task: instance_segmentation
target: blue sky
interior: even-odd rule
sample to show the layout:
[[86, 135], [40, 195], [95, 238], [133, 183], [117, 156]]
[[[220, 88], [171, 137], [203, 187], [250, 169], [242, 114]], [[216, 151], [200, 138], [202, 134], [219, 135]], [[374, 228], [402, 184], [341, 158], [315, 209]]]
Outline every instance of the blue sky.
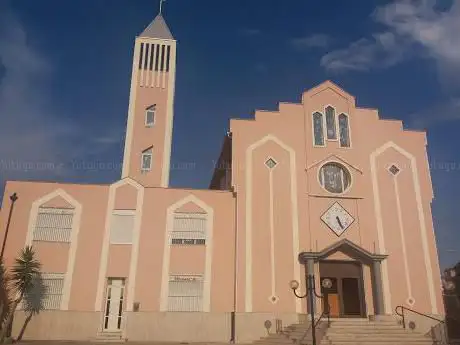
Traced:
[[[230, 117], [251, 117], [255, 109], [275, 109], [278, 101], [299, 101], [301, 92], [329, 78], [357, 97], [358, 105], [378, 108], [382, 118], [402, 119], [407, 128], [428, 129], [429, 151], [435, 195], [433, 213], [442, 267], [460, 260], [460, 231], [456, 214], [460, 198], [460, 144], [460, 4], [449, 1], [396, 1], [291, 0], [282, 2], [273, 0], [198, 1], [168, 0], [165, 4], [165, 17], [178, 43], [177, 86], [171, 180], [172, 186], [206, 188]], [[0, 179], [33, 179], [96, 183], [110, 182], [119, 178], [128, 103], [130, 71], [134, 37], [144, 29], [157, 13], [158, 0], [89, 0], [71, 1], [49, 0], [1, 0], [0, 5]], [[206, 129], [200, 127], [203, 122], [209, 123]]]

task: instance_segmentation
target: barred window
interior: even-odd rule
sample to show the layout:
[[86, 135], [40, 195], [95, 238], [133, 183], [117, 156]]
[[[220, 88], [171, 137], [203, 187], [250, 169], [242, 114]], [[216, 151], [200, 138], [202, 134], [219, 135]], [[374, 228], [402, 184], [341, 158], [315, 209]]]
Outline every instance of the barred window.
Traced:
[[42, 280], [45, 292], [43, 298], [43, 306], [45, 310], [59, 310], [60, 308], [63, 290], [64, 280], [64, 274], [58, 273], [42, 273]]
[[42, 207], [39, 208], [36, 222], [33, 234], [33, 240], [36, 241], [63, 242], [71, 242], [71, 236], [74, 211], [73, 209], [47, 208]]
[[174, 213], [174, 221], [173, 228], [171, 232], [171, 244], [178, 245], [202, 245], [206, 244], [206, 229], [207, 215], [198, 213]]
[[199, 312], [203, 310], [203, 275], [171, 275], [169, 278], [168, 310], [172, 312]]
[[119, 213], [114, 213], [112, 216], [110, 238], [110, 243], [115, 244], [131, 244], [132, 242], [133, 233], [135, 216], [133, 213], [125, 213], [127, 214]]

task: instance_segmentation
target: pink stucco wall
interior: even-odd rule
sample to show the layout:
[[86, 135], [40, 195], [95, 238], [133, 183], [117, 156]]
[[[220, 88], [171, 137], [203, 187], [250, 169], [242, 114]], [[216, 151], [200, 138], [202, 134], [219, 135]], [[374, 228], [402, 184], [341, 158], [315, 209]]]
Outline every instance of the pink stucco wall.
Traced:
[[[232, 120], [232, 174], [237, 198], [231, 192], [221, 191], [144, 187], [142, 176], [132, 175], [140, 184], [128, 179], [120, 181], [115, 185], [83, 185], [12, 181], [6, 184], [3, 207], [0, 212], [0, 230], [4, 231], [9, 207], [8, 196], [15, 191], [19, 196], [13, 216], [5, 256], [8, 265], [25, 244], [33, 202], [60, 189], [81, 205], [82, 212], [68, 310], [95, 311], [101, 263], [106, 262], [104, 281], [107, 277], [122, 277], [134, 280], [132, 301], [140, 303], [140, 311], [160, 311], [162, 297], [161, 292], [165, 258], [169, 259], [166, 274], [204, 274], [210, 259], [212, 263], [210, 274], [210, 312], [233, 312], [234, 271], [237, 271], [237, 312], [303, 313], [306, 308], [296, 309], [296, 300], [288, 286], [289, 281], [299, 272], [301, 280], [304, 273], [297, 259], [298, 252], [318, 252], [342, 239], [347, 239], [368, 252], [387, 255], [388, 291], [387, 298], [391, 298], [390, 314], [397, 305], [406, 303], [408, 296], [407, 278], [412, 286], [413, 308], [424, 313], [443, 313], [438, 261], [430, 205], [433, 196], [427, 159], [425, 133], [404, 131], [398, 121], [379, 120], [376, 110], [356, 108], [354, 98], [333, 84], [328, 82], [304, 93], [299, 104], [280, 103], [278, 111], [257, 111], [254, 120]], [[205, 246], [172, 246], [167, 252], [168, 214], [175, 212], [207, 213], [210, 209], [212, 213], [212, 250], [208, 253]], [[327, 141], [327, 147], [313, 147], [311, 114], [322, 109], [331, 104], [338, 113], [345, 112], [349, 115], [351, 148], [339, 148], [337, 141]], [[107, 223], [113, 210], [133, 210], [140, 221], [138, 248], [131, 245], [109, 245], [104, 259], [103, 252]], [[339, 196], [328, 193], [318, 183], [318, 169], [327, 161], [339, 162], [350, 171], [353, 183], [347, 192]], [[45, 272], [66, 272], [69, 255], [69, 244], [51, 243], [34, 243]], [[321, 215], [335, 202], [339, 203], [356, 219], [351, 227], [339, 238], [320, 220]], [[367, 310], [372, 313], [373, 305], [369, 269], [366, 265], [365, 281]], [[420, 223], [425, 224], [431, 273], [428, 277]], [[148, 93], [140, 91], [137, 111], [143, 119], [143, 107], [152, 102]], [[58, 196], [43, 204], [49, 207], [62, 207], [67, 201]], [[386, 170], [390, 164], [396, 164], [402, 169], [396, 179]], [[375, 170], [371, 166], [371, 157], [379, 148], [389, 144], [388, 148], [375, 157]], [[141, 140], [133, 142], [133, 152], [148, 144], [141, 135]], [[328, 259], [353, 260], [339, 251]], [[269, 158], [276, 160], [277, 166], [270, 171], [264, 163]], [[385, 249], [379, 239], [378, 228], [382, 224]], [[141, 120], [135, 120], [140, 131], [157, 129], [145, 129]], [[434, 304], [430, 297], [429, 282], [434, 286]], [[164, 101], [161, 97], [154, 100], [161, 109]], [[132, 153], [132, 165], [141, 159]], [[248, 265], [253, 269], [247, 282]], [[405, 252], [402, 244], [401, 233], [405, 239]], [[269, 299], [274, 295], [278, 298], [275, 303]]]

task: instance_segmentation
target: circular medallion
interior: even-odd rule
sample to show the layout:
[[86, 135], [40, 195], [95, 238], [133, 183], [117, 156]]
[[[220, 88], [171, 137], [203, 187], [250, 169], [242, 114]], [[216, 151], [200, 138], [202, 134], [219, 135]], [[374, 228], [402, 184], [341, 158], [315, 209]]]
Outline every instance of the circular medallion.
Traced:
[[322, 287], [326, 289], [330, 289], [332, 286], [332, 280], [328, 278], [326, 278], [322, 280]]

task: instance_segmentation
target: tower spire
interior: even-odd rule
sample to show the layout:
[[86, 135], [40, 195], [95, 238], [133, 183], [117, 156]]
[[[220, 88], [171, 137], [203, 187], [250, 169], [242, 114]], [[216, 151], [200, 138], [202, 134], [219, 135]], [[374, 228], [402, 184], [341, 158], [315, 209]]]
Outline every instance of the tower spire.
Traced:
[[163, 4], [164, 1], [167, 1], [165, 0], [160, 0], [159, 3], [159, 15], [162, 16]]

